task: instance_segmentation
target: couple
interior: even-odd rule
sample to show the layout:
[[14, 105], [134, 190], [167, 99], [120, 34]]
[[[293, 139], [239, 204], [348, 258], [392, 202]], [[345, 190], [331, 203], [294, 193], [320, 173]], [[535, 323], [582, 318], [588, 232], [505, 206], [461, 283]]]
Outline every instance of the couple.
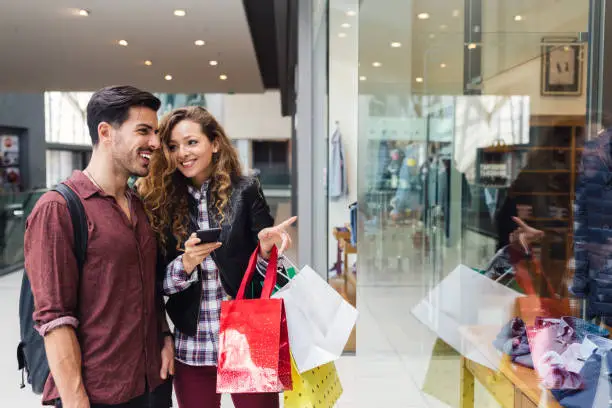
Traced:
[[[87, 107], [87, 123], [94, 147], [91, 161], [84, 171], [75, 171], [66, 183], [81, 198], [88, 221], [88, 242], [86, 262], [80, 273], [75, 258], [72, 225], [66, 203], [58, 192], [48, 192], [38, 201], [27, 222], [24, 247], [26, 268], [34, 296], [36, 328], [43, 337], [51, 372], [43, 394], [43, 404], [67, 408], [168, 408], [173, 381], [180, 408], [220, 407], [220, 395], [216, 394], [216, 369], [221, 301], [230, 296], [235, 296], [251, 254], [258, 248], [258, 269], [265, 269], [269, 252], [275, 244], [282, 251], [292, 244], [286, 229], [296, 220], [289, 219], [276, 227], [258, 181], [242, 176], [237, 155], [224, 131], [211, 114], [201, 107], [178, 108], [164, 118], [158, 128], [157, 112], [161, 102], [153, 95], [130, 86], [103, 88], [93, 95]], [[279, 407], [278, 394], [233, 394], [235, 407]], [[221, 227], [219, 243], [201, 243], [193, 231]], [[176, 329], [172, 335], [167, 323], [163, 295], [169, 296], [167, 309]], [[138, 176], [137, 193], [128, 187], [128, 178]]]

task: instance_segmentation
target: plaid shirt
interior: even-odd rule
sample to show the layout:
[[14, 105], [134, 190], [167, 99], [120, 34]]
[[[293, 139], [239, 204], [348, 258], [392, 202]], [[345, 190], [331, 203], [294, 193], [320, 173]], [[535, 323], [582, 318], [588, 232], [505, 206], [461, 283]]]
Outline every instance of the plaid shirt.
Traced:
[[[197, 332], [195, 337], [187, 336], [175, 328], [175, 337], [176, 359], [185, 364], [192, 366], [213, 366], [217, 365], [219, 338], [219, 325], [222, 300], [228, 299], [220, 280], [219, 271], [211, 256], [208, 256], [200, 266], [204, 275], [201, 281], [202, 287], [202, 298]], [[182, 255], [180, 255], [167, 266], [164, 282], [164, 291], [167, 296], [181, 291], [198, 282], [198, 270], [189, 275], [185, 271], [182, 260]], [[199, 191], [189, 185], [189, 193], [198, 201], [198, 225], [201, 230], [209, 229], [209, 223], [207, 205], [207, 196], [208, 182], [206, 182]], [[265, 273], [267, 262], [262, 258], [258, 258], [257, 269]]]

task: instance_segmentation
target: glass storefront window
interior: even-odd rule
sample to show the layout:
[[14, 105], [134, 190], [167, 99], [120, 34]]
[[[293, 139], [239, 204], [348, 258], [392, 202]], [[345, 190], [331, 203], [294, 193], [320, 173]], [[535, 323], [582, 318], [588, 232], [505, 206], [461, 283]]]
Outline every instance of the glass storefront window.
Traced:
[[91, 146], [91, 139], [87, 128], [86, 113], [86, 106], [93, 92], [45, 92], [45, 112], [46, 142], [50, 143]]
[[[609, 379], [585, 373], [602, 365], [579, 352], [595, 343], [602, 349], [609, 319], [599, 303], [605, 298], [605, 284], [596, 280], [598, 299], [582, 302], [568, 289], [576, 286], [575, 273], [598, 274], [604, 280], [609, 250], [606, 221], [595, 232], [583, 208], [601, 212], [589, 183], [596, 183], [602, 136], [597, 138], [600, 149], [584, 148], [585, 141], [598, 136], [587, 131], [587, 96], [603, 91], [587, 85], [589, 54], [602, 52], [587, 46], [588, 31], [601, 16], [588, 14], [596, 2], [555, 0], [527, 1], [435, 0], [367, 1], [358, 2], [330, 1], [330, 68], [329, 72], [330, 130], [340, 115], [350, 189], [358, 203], [355, 219], [348, 208], [329, 203], [330, 233], [342, 218], [357, 232], [348, 275], [357, 284], [356, 301], [360, 314], [356, 339], [356, 358], [344, 363], [353, 383], [376, 391], [370, 396], [357, 387], [340, 401], [350, 406], [491, 407], [608, 406]], [[335, 241], [330, 237], [329, 264], [335, 263]], [[336, 268], [341, 277], [348, 268]]]

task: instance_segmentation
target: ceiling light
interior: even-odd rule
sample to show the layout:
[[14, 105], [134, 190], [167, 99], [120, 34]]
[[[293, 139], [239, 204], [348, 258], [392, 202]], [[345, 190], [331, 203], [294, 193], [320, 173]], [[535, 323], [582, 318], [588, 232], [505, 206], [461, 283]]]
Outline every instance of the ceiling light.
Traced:
[[88, 10], [84, 9], [80, 9], [78, 14], [81, 16], [89, 16], [90, 12]]
[[346, 15], [350, 17], [353, 17], [357, 15], [356, 11], [352, 10], [350, 10], [346, 12]]
[[415, 79], [417, 83], [421, 83], [423, 82], [423, 78], [422, 77], [418, 77]]
[[460, 11], [458, 10], [453, 10], [452, 15], [452, 16], [456, 18], [457, 17], [459, 17], [460, 13]]
[[372, 66], [377, 68], [382, 66], [382, 63], [378, 62], [374, 62], [373, 61]]
[[365, 76], [360, 76], [359, 79], [361, 81], [366, 81], [367, 79], [367, 77]]
[[128, 46], [128, 42], [125, 40], [120, 40], [119, 42], [118, 40], [118, 44], [122, 46]]
[[477, 48], [477, 44], [473, 43], [471, 43], [468, 45], [468, 49], [472, 50]]
[[172, 75], [168, 74], [166, 75], [165, 75], [164, 79], [168, 81], [172, 80], [173, 79]]
[[176, 9], [178, 10], [174, 10], [174, 15], [179, 17], [183, 17], [186, 16], [186, 11], [181, 9]]
[[151, 66], [152, 65], [152, 61], [151, 60], [147, 60], [143, 63], [147, 66]]
[[423, 20], [429, 19], [430, 17], [431, 16], [427, 13], [420, 13], [416, 16], [420, 19]]
[[568, 46], [564, 46], [564, 50], [565, 52], [569, 52], [570, 51], [570, 47]]
[[440, 28], [441, 30], [445, 30], [449, 27], [447, 25], [443, 24], [444, 25], [440, 25]]
[[205, 41], [203, 40], [197, 40], [193, 43], [197, 46], [203, 46], [205, 45]]
[[441, 63], [440, 66], [441, 68], [445, 68], [448, 66], [444, 63]]
[[213, 66], [217, 66], [218, 65], [218, 61], [214, 60], [210, 60], [212, 61], [209, 61], [209, 65]]
[[519, 15], [515, 15], [514, 17], [514, 21], [521, 21], [523, 20], [523, 16]]
[[433, 34], [429, 34], [429, 38], [432, 39], [436, 38], [435, 37], [435, 34], [431, 33]]
[[221, 81], [222, 80], [224, 81], [228, 79], [227, 75], [223, 74], [222, 73], [219, 77]]
[[349, 28], [352, 26], [348, 23], [344, 23], [340, 26], [343, 28]]
[[347, 36], [346, 33], [341, 32], [341, 33], [338, 34], [338, 37], [341, 38], [345, 38]]
[[399, 42], [393, 42], [389, 45], [393, 48], [399, 48], [403, 45]]

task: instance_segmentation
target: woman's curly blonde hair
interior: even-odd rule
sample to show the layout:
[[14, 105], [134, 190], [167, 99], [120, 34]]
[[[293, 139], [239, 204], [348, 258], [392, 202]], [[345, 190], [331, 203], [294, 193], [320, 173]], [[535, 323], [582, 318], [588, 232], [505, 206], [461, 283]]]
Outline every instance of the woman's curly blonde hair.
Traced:
[[217, 214], [220, 226], [227, 219], [225, 210], [231, 193], [232, 181], [241, 175], [241, 168], [238, 156], [230, 140], [217, 120], [204, 108], [195, 106], [175, 109], [164, 117], [160, 123], [159, 132], [162, 148], [154, 152], [151, 159], [149, 175], [137, 181], [138, 190], [144, 202], [151, 226], [157, 235], [163, 249], [167, 245], [167, 234], [171, 232], [177, 241], [177, 250], [186, 241], [190, 232], [188, 228], [189, 224], [188, 191], [187, 187], [190, 182], [177, 168], [177, 164], [169, 150], [169, 145], [173, 128], [185, 119], [197, 123], [210, 142], [217, 144], [218, 152], [213, 154], [212, 169], [208, 193], [210, 201], [217, 210]]

